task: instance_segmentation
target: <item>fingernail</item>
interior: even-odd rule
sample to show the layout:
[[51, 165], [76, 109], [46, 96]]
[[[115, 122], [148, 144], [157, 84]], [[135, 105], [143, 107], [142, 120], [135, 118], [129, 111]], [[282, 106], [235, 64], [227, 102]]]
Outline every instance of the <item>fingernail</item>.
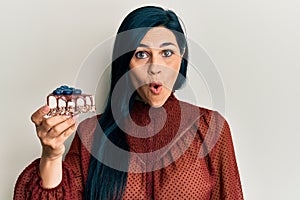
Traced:
[[45, 106], [44, 105], [42, 109], [44, 112], [48, 112], [49, 111], [49, 107], [46, 105]]

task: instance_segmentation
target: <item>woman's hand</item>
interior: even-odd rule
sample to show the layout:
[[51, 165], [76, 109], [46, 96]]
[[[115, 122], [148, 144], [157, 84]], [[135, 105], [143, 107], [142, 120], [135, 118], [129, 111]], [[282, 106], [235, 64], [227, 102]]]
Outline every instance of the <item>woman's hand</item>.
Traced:
[[53, 117], [47, 118], [43, 117], [49, 112], [50, 108], [47, 106], [43, 106], [36, 111], [31, 117], [31, 119], [35, 125], [37, 134], [41, 142], [42, 148], [42, 156], [41, 156], [39, 169], [40, 171], [40, 175], [43, 181], [42, 183], [44, 188], [53, 188], [57, 186], [61, 182], [62, 178], [62, 156], [65, 151], [65, 147], [64, 143], [71, 134], [75, 131], [77, 127], [77, 123], [75, 119], [71, 117], [62, 115], [58, 115]]
[[49, 118], [43, 117], [49, 112], [50, 108], [47, 106], [43, 106], [34, 113], [31, 117], [31, 119], [35, 125], [37, 134], [41, 142], [42, 146], [42, 157], [46, 159], [53, 160], [62, 157], [65, 150], [65, 146], [64, 143], [69, 136], [76, 130], [77, 125], [75, 119], [69, 116], [61, 115], [54, 116]]

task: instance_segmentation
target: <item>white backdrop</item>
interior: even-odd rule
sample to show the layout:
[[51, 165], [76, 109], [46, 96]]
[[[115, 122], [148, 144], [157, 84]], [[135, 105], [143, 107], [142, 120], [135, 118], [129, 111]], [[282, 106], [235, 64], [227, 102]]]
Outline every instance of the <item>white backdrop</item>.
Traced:
[[[29, 163], [40, 155], [41, 149], [30, 119], [32, 112], [45, 103], [45, 96], [60, 84], [72, 84], [83, 60], [96, 45], [114, 35], [123, 17], [133, 9], [142, 5], [159, 5], [174, 10], [184, 21], [189, 37], [204, 48], [217, 67], [224, 84], [226, 99], [226, 109], [225, 116], [231, 127], [245, 199], [253, 200], [278, 199], [299, 199], [300, 172], [299, 148], [298, 142], [300, 138], [298, 126], [300, 106], [299, 70], [300, 22], [299, 1], [288, 0], [284, 1], [264, 0], [257, 1], [221, 0], [202, 1], [182, 0], [164, 0], [148, 1], [136, 0], [118, 1], [114, 0], [106, 1], [80, 1], [76, 0], [60, 1], [47, 1], [29, 0], [25, 1], [5, 0], [0, 1], [0, 69], [1, 103], [0, 178], [0, 199], [11, 199], [15, 182], [18, 175]], [[199, 100], [201, 106], [210, 107], [209, 101], [203, 96], [203, 101]]]

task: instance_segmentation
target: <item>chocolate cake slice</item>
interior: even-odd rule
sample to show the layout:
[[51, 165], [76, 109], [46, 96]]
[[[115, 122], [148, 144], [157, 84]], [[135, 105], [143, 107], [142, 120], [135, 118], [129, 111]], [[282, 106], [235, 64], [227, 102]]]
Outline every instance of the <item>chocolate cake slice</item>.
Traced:
[[63, 115], [68, 115], [73, 116], [81, 113], [94, 112], [96, 111], [94, 99], [93, 95], [87, 94], [82, 94], [82, 90], [78, 89], [64, 85], [57, 88], [52, 92], [52, 93], [47, 96], [47, 104], [50, 108], [50, 113], [49, 111], [48, 116]]

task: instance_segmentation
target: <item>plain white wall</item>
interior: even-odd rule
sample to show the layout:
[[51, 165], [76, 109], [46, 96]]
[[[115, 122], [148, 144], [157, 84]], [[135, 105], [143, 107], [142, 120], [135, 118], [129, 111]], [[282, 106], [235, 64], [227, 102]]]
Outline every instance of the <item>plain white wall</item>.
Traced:
[[[0, 54], [1, 116], [0, 189], [0, 199], [11, 199], [15, 182], [18, 175], [29, 163], [40, 155], [41, 149], [30, 119], [32, 112], [45, 103], [45, 96], [57, 86], [63, 84], [72, 84], [81, 64], [88, 54], [97, 44], [114, 35], [123, 17], [134, 8], [148, 4], [160, 5], [175, 10], [185, 23], [189, 38], [203, 46], [217, 67], [222, 78], [225, 89], [226, 101], [226, 111], [225, 116], [230, 123], [242, 182], [245, 199], [255, 200], [276, 199], [299, 199], [300, 171], [299, 148], [299, 115], [300, 107], [299, 70], [300, 22], [299, 1], [288, 0], [284, 1], [264, 0], [257, 1], [221, 0], [202, 1], [182, 0], [166, 0], [146, 1], [138, 0], [118, 1], [114, 0], [106, 1], [80, 1], [76, 0], [60, 1], [47, 1], [29, 0], [25, 1], [5, 0], [0, 1]], [[210, 106], [208, 101], [200, 101], [202, 106]]]

